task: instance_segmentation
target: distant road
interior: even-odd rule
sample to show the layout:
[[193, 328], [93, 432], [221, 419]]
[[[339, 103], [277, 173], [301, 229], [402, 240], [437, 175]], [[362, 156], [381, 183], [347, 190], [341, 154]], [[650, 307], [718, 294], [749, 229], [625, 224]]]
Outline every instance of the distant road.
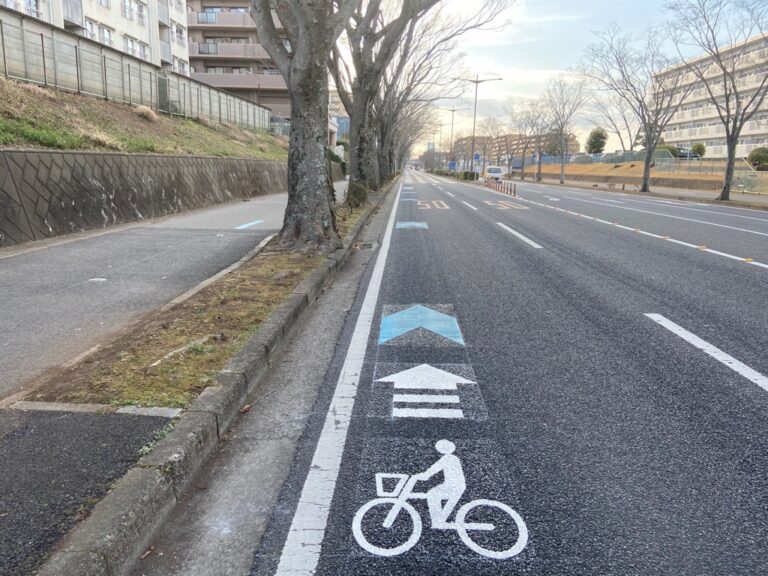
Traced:
[[94, 346], [106, 335], [119, 329], [134, 318], [167, 302], [238, 260], [270, 233], [281, 228], [287, 195], [275, 194], [165, 218], [105, 233], [101, 230], [74, 240], [65, 236], [46, 245], [35, 243], [22, 253], [0, 251], [0, 375], [0, 399], [12, 393], [23, 383], [51, 367], [61, 364]]

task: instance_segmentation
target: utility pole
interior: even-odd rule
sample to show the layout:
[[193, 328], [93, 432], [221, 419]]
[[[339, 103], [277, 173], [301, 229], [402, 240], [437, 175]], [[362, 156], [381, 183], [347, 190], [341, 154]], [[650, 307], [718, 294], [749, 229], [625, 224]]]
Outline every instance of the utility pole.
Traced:
[[478, 74], [475, 79], [459, 79], [475, 84], [474, 110], [473, 117], [473, 122], [470, 165], [472, 174], [474, 172], [475, 141], [478, 94], [479, 84], [486, 82], [504, 80], [501, 78], [496, 78], [480, 79]]
[[459, 108], [453, 107], [451, 108], [443, 108], [447, 111], [450, 111], [452, 115], [451, 118], [450, 143], [450, 155], [449, 162], [455, 161], [454, 150], [454, 143], [453, 139], [454, 129], [454, 118], [455, 112], [460, 111], [469, 110], [465, 108]]

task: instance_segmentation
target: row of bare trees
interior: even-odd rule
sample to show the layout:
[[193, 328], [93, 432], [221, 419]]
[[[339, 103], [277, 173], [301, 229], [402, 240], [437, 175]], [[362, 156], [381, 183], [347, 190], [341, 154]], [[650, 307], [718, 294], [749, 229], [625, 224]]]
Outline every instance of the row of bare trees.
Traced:
[[456, 39], [469, 31], [484, 27], [495, 20], [514, 0], [479, 0], [470, 13], [458, 18], [446, 14], [443, 0], [253, 0], [252, 11], [260, 42], [279, 68], [286, 81], [291, 102], [288, 170], [289, 176], [289, 197], [280, 237], [282, 244], [300, 249], [315, 248], [330, 250], [340, 245], [335, 219], [335, 198], [326, 156], [328, 116], [329, 74], [333, 79], [342, 102], [350, 117], [350, 184], [376, 189], [399, 169], [415, 142], [424, 137], [434, 119], [433, 105], [438, 99], [460, 95], [463, 85], [450, 73], [460, 58], [456, 53]]
[[594, 105], [600, 117], [626, 148], [631, 150], [640, 142], [645, 149], [644, 167], [641, 191], [648, 191], [654, 153], [668, 125], [691, 95], [702, 92], [724, 128], [726, 144], [726, 165], [720, 199], [729, 200], [733, 182], [738, 143], [745, 125], [763, 109], [768, 93], [768, 65], [752, 40], [768, 40], [768, 3], [764, 0], [677, 0], [666, 7], [672, 18], [664, 25], [638, 36], [623, 33], [616, 25], [596, 35], [596, 41], [588, 47], [581, 70], [597, 93]]
[[[738, 144], [744, 127], [765, 109], [768, 96], [768, 61], [756, 40], [768, 40], [768, 3], [764, 0], [677, 0], [666, 7], [672, 20], [638, 35], [626, 34], [615, 24], [595, 34], [595, 40], [587, 47], [579, 71], [550, 80], [541, 97], [514, 108], [510, 126], [515, 133], [515, 141], [524, 145], [518, 152], [525, 159], [532, 146], [540, 159], [545, 140], [554, 136], [561, 151], [566, 149], [565, 141], [579, 115], [589, 116], [598, 124], [617, 137], [623, 150], [632, 151], [639, 147], [643, 149], [644, 165], [640, 191], [649, 192], [655, 153], [670, 122], [692, 96], [706, 100], [713, 109], [724, 130], [726, 143], [726, 165], [720, 199], [729, 200], [733, 183]], [[561, 153], [560, 182], [564, 182], [564, 159]]]

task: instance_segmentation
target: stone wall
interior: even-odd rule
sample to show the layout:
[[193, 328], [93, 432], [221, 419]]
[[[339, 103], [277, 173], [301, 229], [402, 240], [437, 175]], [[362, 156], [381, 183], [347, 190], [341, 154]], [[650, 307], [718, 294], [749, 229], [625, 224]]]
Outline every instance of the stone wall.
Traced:
[[0, 150], [0, 247], [165, 215], [270, 193], [287, 192], [287, 164], [283, 162], [246, 159], [72, 152]]

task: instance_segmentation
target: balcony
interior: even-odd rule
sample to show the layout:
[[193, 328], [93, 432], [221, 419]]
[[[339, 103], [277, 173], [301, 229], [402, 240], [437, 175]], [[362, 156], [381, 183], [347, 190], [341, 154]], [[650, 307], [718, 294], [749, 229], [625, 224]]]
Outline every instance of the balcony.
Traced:
[[169, 8], [168, 4], [162, 0], [159, 0], [157, 5], [158, 7], [158, 19], [160, 24], [164, 26], [170, 27], [171, 21], [170, 22]]
[[83, 9], [82, 0], [63, 0], [62, 5], [64, 25], [73, 25], [83, 27], [84, 23]]
[[170, 43], [161, 40], [159, 44], [160, 44], [160, 55], [161, 63], [166, 64], [172, 64], [172, 56], [171, 47]]
[[4, 6], [8, 8], [42, 20], [48, 20], [40, 9], [37, 2], [27, 0], [21, 2], [17, 0], [0, 0], [0, 6]]
[[221, 59], [250, 60], [269, 60], [270, 58], [265, 49], [259, 44], [212, 43], [211, 43], [190, 43], [189, 48], [189, 52], [190, 58]]
[[274, 90], [288, 90], [285, 81], [281, 75], [252, 74], [213, 73], [195, 72], [191, 74], [192, 79], [205, 83], [214, 87], [226, 89]]
[[190, 12], [188, 15], [188, 27], [191, 28], [207, 30], [220, 29], [241, 29], [246, 28], [251, 29], [255, 29], [255, 24], [249, 13], [231, 12], [220, 12], [216, 13], [210, 12]]

